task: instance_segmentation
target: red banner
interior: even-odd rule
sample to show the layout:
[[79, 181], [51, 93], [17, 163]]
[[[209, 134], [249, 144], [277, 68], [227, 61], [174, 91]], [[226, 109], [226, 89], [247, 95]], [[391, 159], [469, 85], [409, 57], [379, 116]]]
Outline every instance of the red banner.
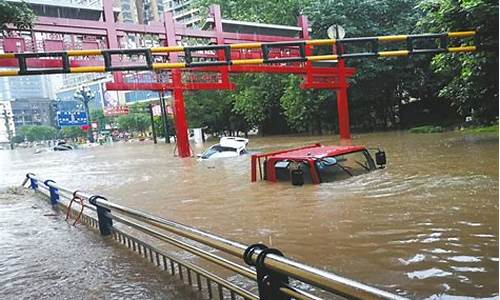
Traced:
[[128, 106], [113, 106], [109, 107], [105, 107], [104, 110], [104, 115], [106, 116], [110, 116], [125, 115], [129, 113], [129, 109]]

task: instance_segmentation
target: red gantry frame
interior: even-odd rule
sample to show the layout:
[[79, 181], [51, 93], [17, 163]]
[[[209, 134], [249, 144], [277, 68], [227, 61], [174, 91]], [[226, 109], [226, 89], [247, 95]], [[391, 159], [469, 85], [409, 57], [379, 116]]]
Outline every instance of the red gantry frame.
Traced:
[[[163, 46], [176, 46], [185, 38], [210, 40], [210, 44], [222, 45], [227, 44], [261, 42], [287, 42], [309, 39], [309, 28], [306, 16], [299, 16], [298, 26], [302, 28], [300, 36], [296, 37], [234, 33], [223, 31], [220, 7], [216, 4], [209, 8], [209, 17], [213, 18], [213, 30], [191, 29], [174, 22], [173, 15], [169, 12], [165, 13], [163, 23], [155, 23], [146, 25], [114, 22], [112, 1], [103, 1], [103, 19], [98, 21], [42, 17], [38, 17], [33, 29], [29, 34], [23, 33], [11, 27], [9, 33], [2, 39], [3, 53], [13, 53], [55, 51], [70, 49], [79, 49], [83, 50], [121, 48], [128, 34], [156, 35]], [[121, 72], [113, 72], [113, 82], [106, 83], [107, 90], [125, 91], [138, 90], [146, 90], [159, 92], [172, 91], [178, 153], [181, 158], [191, 156], [188, 137], [188, 126], [184, 103], [184, 90], [231, 90], [236, 87], [230, 80], [229, 73], [256, 73], [299, 74], [304, 76], [303, 88], [333, 89], [337, 91], [340, 135], [342, 139], [350, 139], [349, 117], [347, 93], [348, 84], [347, 79], [355, 74], [355, 69], [345, 67], [341, 59], [335, 67], [316, 67], [310, 62], [267, 65], [242, 65], [203, 67], [191, 69], [188, 71], [217, 73], [217, 82], [183, 82], [183, 70], [177, 69], [165, 71], [170, 73], [168, 82], [127, 82], [127, 77]], [[55, 68], [62, 67], [61, 61], [56, 59], [32, 57], [25, 60], [28, 68]], [[239, 51], [231, 51], [231, 59], [248, 59], [261, 58], [261, 51], [243, 49]], [[275, 57], [297, 56], [297, 49], [291, 48], [285, 53], [279, 48], [270, 50], [269, 55]], [[95, 65], [95, 59], [90, 58], [84, 59], [69, 60], [70, 67], [81, 67]], [[0, 60], [0, 67], [18, 67], [18, 61], [14, 58]], [[172, 62], [180, 61], [179, 53], [169, 53], [168, 60]], [[116, 57], [111, 57], [113, 65], [119, 65], [125, 63]], [[306, 46], [306, 55], [311, 55], [311, 47]], [[208, 58], [214, 53], [196, 55]], [[224, 59], [223, 53], [217, 53], [218, 59]]]
[[[188, 129], [184, 101], [184, 90], [231, 90], [236, 87], [230, 81], [229, 73], [263, 73], [300, 74], [305, 79], [300, 88], [330, 89], [336, 90], [340, 139], [347, 140], [351, 139], [347, 93], [348, 78], [354, 75], [356, 69], [345, 67], [344, 58], [369, 57], [396, 57], [422, 53], [465, 52], [476, 51], [475, 46], [449, 47], [448, 40], [452, 38], [466, 38], [475, 36], [475, 31], [414, 35], [402, 35], [334, 40], [310, 40], [307, 17], [300, 16], [297, 23], [301, 33], [297, 37], [224, 32], [220, 8], [217, 4], [210, 7], [209, 12], [213, 22], [212, 30], [191, 29], [175, 22], [171, 13], [164, 13], [164, 21], [146, 25], [115, 22], [112, 1], [103, 1], [103, 18], [99, 21], [38, 17], [32, 31], [23, 32], [10, 27], [8, 35], [1, 40], [3, 53], [0, 57], [0, 67], [16, 67], [20, 70], [0, 70], [0, 76], [98, 72], [113, 72], [113, 82], [106, 84], [107, 90], [123, 91], [144, 90], [172, 93], [178, 152], [180, 157], [187, 157], [191, 155], [188, 137]], [[158, 45], [143, 45], [141, 49], [135, 45], [130, 49], [121, 46], [127, 44], [129, 35], [156, 36]], [[155, 82], [147, 81], [130, 81], [130, 76], [123, 73], [128, 71], [152, 71], [160, 79]], [[370, 50], [359, 53], [344, 53], [343, 44], [361, 42], [369, 45]], [[379, 42], [404, 42], [407, 49], [379, 51]], [[413, 43], [422, 39], [437, 40], [439, 45], [431, 48], [421, 48]], [[313, 55], [313, 47], [329, 46], [328, 55]], [[312, 62], [334, 60], [335, 66], [318, 67]], [[203, 40], [208, 43], [195, 46], [181, 45], [190, 41]], [[185, 80], [195, 74], [201, 74], [201, 80]], [[210, 74], [215, 74], [217, 79], [210, 81]], [[96, 66], [96, 60], [102, 64]]]

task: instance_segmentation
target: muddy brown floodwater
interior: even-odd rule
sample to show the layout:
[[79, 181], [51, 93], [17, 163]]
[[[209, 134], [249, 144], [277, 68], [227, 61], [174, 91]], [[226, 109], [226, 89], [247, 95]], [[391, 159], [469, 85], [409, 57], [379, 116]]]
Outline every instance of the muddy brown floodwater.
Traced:
[[[134, 144], [117, 144], [67, 152], [43, 152], [35, 155], [33, 150], [0, 151], [0, 187], [19, 185], [26, 172], [33, 172], [67, 186], [101, 193], [114, 201], [249, 244], [260, 241], [282, 250], [286, 255], [326, 270], [412, 298], [498, 298], [498, 178], [498, 135], [467, 136], [460, 133], [412, 134], [401, 132], [384, 133], [355, 135], [353, 144], [384, 147], [388, 158], [388, 168], [339, 182], [295, 187], [288, 183], [250, 182], [250, 157], [204, 161], [173, 158], [173, 145], [144, 143]], [[252, 138], [248, 149], [261, 152], [298, 146], [314, 142], [337, 144], [336, 137], [274, 137]]]
[[123, 247], [118, 246], [109, 239], [105, 239], [83, 226], [74, 227], [68, 224], [45, 203], [28, 191], [13, 193], [4, 189], [0, 194], [0, 300], [39, 299], [134, 299], [203, 300], [185, 285], [156, 268], [152, 268], [139, 257]]

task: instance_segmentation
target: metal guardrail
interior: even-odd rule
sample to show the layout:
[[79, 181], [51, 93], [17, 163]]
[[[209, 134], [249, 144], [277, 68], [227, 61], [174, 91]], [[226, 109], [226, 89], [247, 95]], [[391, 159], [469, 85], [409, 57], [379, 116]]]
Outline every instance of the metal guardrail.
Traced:
[[[102, 235], [111, 236], [117, 241], [147, 259], [154, 264], [173, 275], [178, 274], [181, 280], [208, 293], [210, 300], [217, 295], [219, 299], [231, 298], [271, 300], [294, 299], [324, 299], [319, 296], [295, 287], [294, 283], [301, 282], [322, 290], [322, 296], [339, 296], [350, 299], [406, 299], [399, 296], [332, 273], [321, 270], [287, 258], [277, 249], [268, 248], [262, 244], [254, 244], [249, 246], [185, 225], [111, 202], [104, 197], [66, 188], [51, 180], [45, 180], [29, 172], [24, 180], [23, 187], [29, 181], [32, 189], [49, 197], [52, 205], [70, 210], [68, 215], [78, 216], [82, 222], [99, 230]], [[242, 287], [192, 263], [183, 261], [113, 225], [113, 221], [123, 224], [154, 238], [179, 248], [218, 266], [256, 282], [258, 289], [258, 296], [247, 287]], [[187, 242], [185, 240], [193, 241], [226, 254], [239, 261], [243, 260], [248, 266], [242, 265]], [[70, 202], [66, 202], [76, 198], [84, 201]], [[81, 214], [81, 203], [87, 210]], [[173, 234], [183, 238], [173, 237]], [[203, 287], [202, 278], [205, 283]]]

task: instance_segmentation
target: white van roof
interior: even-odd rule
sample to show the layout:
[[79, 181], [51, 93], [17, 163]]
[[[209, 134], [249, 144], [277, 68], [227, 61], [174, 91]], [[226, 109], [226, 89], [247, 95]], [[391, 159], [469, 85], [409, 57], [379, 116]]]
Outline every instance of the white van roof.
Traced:
[[237, 137], [222, 137], [219, 142], [220, 146], [224, 147], [228, 147], [238, 149], [243, 147], [244, 148], [245, 148], [249, 141], [248, 139]]

